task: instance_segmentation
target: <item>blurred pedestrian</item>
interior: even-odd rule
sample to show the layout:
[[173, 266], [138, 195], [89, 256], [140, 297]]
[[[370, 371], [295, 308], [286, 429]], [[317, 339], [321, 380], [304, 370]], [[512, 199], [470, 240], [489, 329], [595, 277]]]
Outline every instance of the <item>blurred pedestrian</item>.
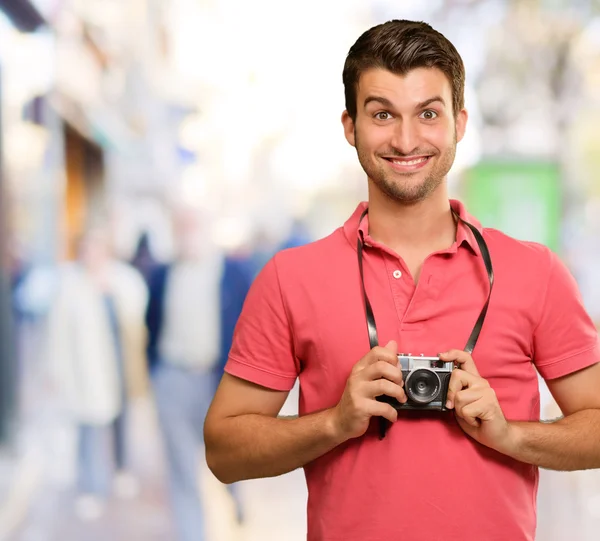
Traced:
[[[221, 362], [221, 284], [224, 268], [223, 254], [210, 242], [206, 220], [194, 211], [188, 209], [178, 213], [175, 222], [177, 253], [172, 264], [156, 266], [150, 278], [150, 300], [147, 321], [149, 325], [149, 344], [148, 357], [152, 367], [154, 388], [160, 424], [164, 438], [168, 468], [171, 502], [179, 541], [200, 541], [206, 538], [205, 514], [201, 491], [201, 468], [204, 420], [220, 376]], [[237, 515], [241, 518], [241, 508], [236, 494], [232, 494], [236, 503]]]
[[48, 317], [48, 353], [55, 382], [65, 403], [68, 413], [77, 426], [77, 512], [81, 518], [95, 518], [101, 514], [112, 484], [114, 490], [118, 496], [133, 496], [137, 491], [137, 481], [131, 472], [130, 455], [127, 442], [127, 406], [131, 398], [143, 394], [148, 388], [145, 354], [146, 333], [143, 319], [148, 297], [147, 289], [141, 276], [134, 268], [113, 258], [108, 236], [99, 228], [85, 234], [78, 247], [77, 261], [63, 264], [59, 269], [58, 291]]

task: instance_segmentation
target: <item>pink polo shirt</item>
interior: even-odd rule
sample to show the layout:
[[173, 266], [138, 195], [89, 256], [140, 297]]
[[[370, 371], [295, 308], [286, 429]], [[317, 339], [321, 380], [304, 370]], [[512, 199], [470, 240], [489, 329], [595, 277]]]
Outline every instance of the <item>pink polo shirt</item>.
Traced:
[[[404, 411], [380, 441], [375, 420], [365, 436], [348, 441], [304, 467], [308, 486], [308, 541], [518, 541], [535, 539], [538, 468], [508, 458], [472, 440], [459, 428], [453, 413]], [[301, 416], [336, 405], [353, 366], [369, 349], [356, 250], [359, 218], [367, 203], [362, 203], [342, 228], [313, 244], [277, 253], [254, 282], [238, 322], [226, 372], [271, 389], [290, 390], [299, 377]], [[539, 420], [539, 395], [536, 369], [547, 379], [560, 377], [600, 361], [597, 331], [583, 307], [576, 283], [557, 256], [540, 244], [517, 241], [494, 229], [484, 229], [456, 200], [451, 203], [463, 218], [480, 228], [489, 248], [496, 276], [488, 314], [473, 356], [480, 373], [492, 385], [508, 420]], [[463, 349], [488, 293], [488, 278], [473, 233], [459, 224], [456, 244], [426, 258], [417, 287], [401, 257], [368, 237], [368, 215], [360, 225], [367, 243], [364, 254], [366, 289], [372, 304], [381, 344], [396, 339], [402, 352], [431, 355], [454, 348]]]

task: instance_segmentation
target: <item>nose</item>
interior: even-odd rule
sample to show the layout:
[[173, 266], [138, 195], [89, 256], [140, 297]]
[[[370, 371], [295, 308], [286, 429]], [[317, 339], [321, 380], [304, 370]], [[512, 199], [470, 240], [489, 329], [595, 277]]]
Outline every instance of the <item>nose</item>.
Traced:
[[409, 121], [404, 120], [397, 123], [394, 127], [393, 137], [391, 141], [393, 148], [403, 155], [409, 156], [419, 147], [419, 128]]

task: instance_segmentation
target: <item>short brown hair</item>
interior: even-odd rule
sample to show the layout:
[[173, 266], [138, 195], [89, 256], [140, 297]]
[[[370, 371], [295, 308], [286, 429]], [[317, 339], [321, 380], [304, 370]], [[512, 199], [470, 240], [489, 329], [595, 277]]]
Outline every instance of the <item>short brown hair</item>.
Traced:
[[415, 68], [437, 68], [445, 74], [451, 85], [453, 97], [453, 109], [455, 116], [464, 106], [465, 71], [462, 59], [453, 44], [444, 36], [425, 23], [406, 20], [392, 20], [371, 28], [362, 34], [350, 49], [345, 62], [343, 73], [346, 109], [352, 120], [356, 120], [357, 108], [356, 97], [359, 80], [362, 73], [370, 68], [382, 68], [399, 75], [404, 75]]

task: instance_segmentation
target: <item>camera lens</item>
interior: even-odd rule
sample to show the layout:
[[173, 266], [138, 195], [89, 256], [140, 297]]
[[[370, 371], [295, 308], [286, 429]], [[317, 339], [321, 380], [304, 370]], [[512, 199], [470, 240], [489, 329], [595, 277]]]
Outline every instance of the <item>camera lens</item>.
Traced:
[[426, 368], [421, 368], [410, 372], [405, 383], [405, 388], [408, 398], [417, 403], [422, 404], [427, 404], [434, 400], [438, 395], [440, 390], [441, 384], [440, 380], [436, 372]]

